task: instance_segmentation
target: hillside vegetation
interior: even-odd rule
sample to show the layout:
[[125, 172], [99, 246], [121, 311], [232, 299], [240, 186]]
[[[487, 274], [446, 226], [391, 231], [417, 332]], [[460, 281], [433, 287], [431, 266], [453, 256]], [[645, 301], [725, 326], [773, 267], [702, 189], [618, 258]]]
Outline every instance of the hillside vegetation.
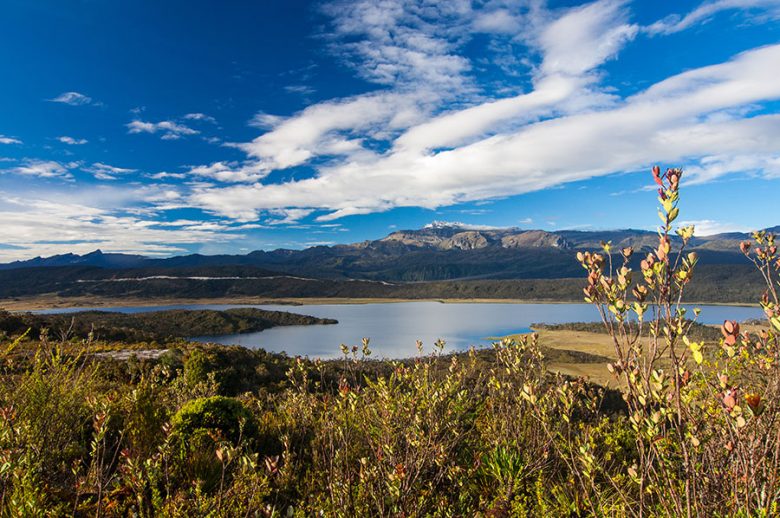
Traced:
[[[630, 246], [638, 253], [629, 262], [630, 268], [639, 268], [640, 254], [652, 251], [657, 236], [652, 232], [638, 230], [549, 232], [538, 230], [504, 229], [472, 229], [460, 224], [436, 223], [422, 229], [397, 231], [381, 239], [348, 245], [318, 246], [302, 250], [255, 251], [245, 255], [194, 255], [157, 259], [96, 251], [82, 256], [70, 254], [0, 265], [0, 299], [54, 295], [61, 297], [216, 298], [241, 297], [287, 298], [499, 298], [580, 301], [578, 278], [581, 269], [574, 257], [577, 251], [600, 246], [600, 241], [610, 241], [616, 249]], [[692, 238], [685, 245], [699, 255], [698, 281], [689, 294], [690, 300], [712, 302], [752, 302], [763, 281], [737, 247], [748, 236], [744, 234], [734, 233]], [[675, 247], [681, 244], [679, 236], [670, 236]]]
[[[494, 279], [399, 283], [391, 283], [367, 281], [352, 281], [271, 276], [264, 278], [254, 278], [252, 269], [241, 268], [242, 277], [235, 279], [198, 280], [185, 278], [188, 274], [221, 277], [236, 270], [213, 269], [165, 272], [170, 278], [148, 278], [148, 273], [159, 275], [159, 270], [121, 271], [92, 267], [46, 267], [33, 269], [0, 271], [0, 299], [32, 299], [41, 295], [54, 295], [64, 298], [86, 297], [111, 299], [138, 298], [153, 300], [188, 299], [207, 299], [253, 297], [264, 299], [307, 298], [383, 298], [410, 299], [506, 299], [552, 301], [581, 301], [581, 281], [577, 278], [514, 279], [498, 280]], [[701, 265], [697, 273], [697, 283], [686, 292], [686, 299], [695, 302], [740, 303], [755, 303], [755, 294], [763, 289], [763, 277], [750, 265]], [[146, 278], [142, 280], [113, 281], [112, 278], [130, 278], [129, 276]], [[80, 282], [87, 278], [92, 282]]]
[[233, 334], [255, 332], [278, 326], [297, 325], [337, 324], [335, 319], [325, 319], [285, 312], [263, 310], [255, 308], [235, 308], [222, 311], [210, 310], [171, 310], [135, 313], [124, 313], [101, 311], [88, 311], [60, 314], [11, 313], [0, 311], [0, 331], [13, 338], [27, 332], [32, 336], [39, 336], [45, 328], [55, 335], [68, 338], [87, 338], [136, 342], [145, 341], [160, 341], [170, 338]]
[[232, 347], [174, 342], [157, 358], [121, 360], [102, 354], [106, 347], [124, 346], [56, 336], [3, 340], [0, 353], [0, 514], [6, 516], [286, 516], [497, 516], [767, 517], [780, 515], [780, 343], [780, 301], [776, 290], [780, 263], [773, 233], [759, 232], [739, 246], [745, 259], [756, 267], [766, 284], [756, 295], [768, 321], [750, 333], [731, 320], [722, 323], [717, 340], [696, 325], [698, 311], [686, 310], [680, 302], [698, 277], [698, 254], [687, 250], [694, 228], [672, 226], [679, 214], [681, 170], [653, 168], [663, 220], [652, 251], [640, 252], [605, 241], [599, 250], [576, 254], [582, 270], [581, 295], [599, 310], [610, 350], [608, 369], [620, 392], [548, 371], [549, 363], [563, 359], [600, 364], [606, 356], [547, 350], [534, 334], [503, 340], [484, 350], [446, 356], [442, 342], [406, 361], [372, 361], [369, 339], [358, 345], [342, 345], [342, 360], [324, 362]]

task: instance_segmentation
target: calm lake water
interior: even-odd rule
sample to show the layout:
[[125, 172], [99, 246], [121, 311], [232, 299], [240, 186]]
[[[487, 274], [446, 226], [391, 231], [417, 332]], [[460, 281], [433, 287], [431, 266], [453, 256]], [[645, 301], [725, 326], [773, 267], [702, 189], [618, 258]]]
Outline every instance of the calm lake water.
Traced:
[[[528, 331], [532, 323], [598, 322], [597, 310], [587, 304], [546, 304], [405, 302], [401, 303], [386, 303], [290, 306], [286, 305], [190, 305], [96, 308], [74, 308], [46, 311], [59, 313], [93, 309], [133, 313], [169, 309], [225, 309], [237, 307], [253, 307], [338, 319], [337, 325], [291, 326], [279, 327], [255, 333], [193, 338], [196, 340], [263, 348], [270, 351], [314, 357], [331, 358], [340, 356], [339, 344], [360, 345], [362, 337], [368, 337], [375, 357], [396, 358], [413, 356], [417, 353], [416, 340], [422, 340], [426, 351], [430, 352], [435, 341], [440, 338], [447, 342], [446, 351], [466, 349], [472, 345], [479, 347], [490, 345], [489, 337]], [[706, 324], [720, 324], [726, 319], [741, 321], [764, 316], [759, 307], [717, 306], [700, 305], [702, 311], [699, 321]]]

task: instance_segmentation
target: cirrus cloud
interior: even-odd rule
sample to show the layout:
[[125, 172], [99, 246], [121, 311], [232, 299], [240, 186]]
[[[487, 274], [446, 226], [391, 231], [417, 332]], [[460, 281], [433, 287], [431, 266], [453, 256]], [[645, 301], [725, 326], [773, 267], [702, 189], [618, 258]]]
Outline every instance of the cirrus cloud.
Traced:
[[51, 102], [66, 104], [71, 106], [100, 105], [101, 103], [93, 100], [93, 98], [81, 93], [73, 91], [65, 92], [51, 99], [47, 99]]

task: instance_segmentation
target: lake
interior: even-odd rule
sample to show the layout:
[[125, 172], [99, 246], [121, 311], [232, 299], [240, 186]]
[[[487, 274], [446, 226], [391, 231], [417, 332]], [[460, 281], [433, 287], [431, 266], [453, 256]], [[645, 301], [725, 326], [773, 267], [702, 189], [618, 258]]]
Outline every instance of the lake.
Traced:
[[[418, 302], [354, 304], [324, 304], [299, 306], [279, 305], [186, 305], [98, 308], [73, 308], [45, 311], [61, 313], [91, 309], [126, 312], [137, 312], [170, 309], [227, 309], [237, 307], [256, 307], [270, 310], [285, 311], [337, 319], [337, 325], [292, 326], [278, 327], [255, 333], [193, 338], [199, 341], [241, 345], [252, 348], [260, 347], [270, 351], [314, 357], [331, 358], [340, 356], [339, 344], [360, 345], [362, 337], [368, 337], [375, 357], [396, 358], [413, 356], [417, 353], [416, 340], [423, 340], [425, 351], [430, 352], [435, 341], [440, 338], [447, 342], [446, 351], [464, 350], [471, 346], [483, 347], [490, 344], [489, 337], [529, 331], [532, 323], [550, 323], [591, 322], [600, 320], [595, 308], [587, 304], [497, 303], [444, 303], [423, 301]], [[763, 311], [758, 307], [700, 305], [702, 311], [699, 321], [706, 324], [720, 324], [726, 319], [739, 321], [763, 317]]]

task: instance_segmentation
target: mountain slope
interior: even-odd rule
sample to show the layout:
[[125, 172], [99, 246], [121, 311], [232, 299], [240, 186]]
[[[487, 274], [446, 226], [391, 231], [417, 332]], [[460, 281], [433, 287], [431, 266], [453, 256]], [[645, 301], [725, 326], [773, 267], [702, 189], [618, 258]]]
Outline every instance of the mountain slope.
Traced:
[[[582, 249], [601, 249], [601, 241], [611, 241], [616, 250], [629, 245], [637, 251], [636, 258], [653, 249], [658, 241], [655, 232], [631, 229], [608, 231], [555, 231], [473, 227], [464, 224], [438, 222], [416, 230], [399, 230], [381, 239], [345, 245], [321, 246], [298, 250], [255, 251], [245, 255], [223, 255], [207, 256], [197, 254], [152, 260], [143, 256], [95, 252], [81, 256], [68, 254], [0, 265], [0, 271], [24, 268], [79, 267], [104, 269], [99, 275], [106, 278], [115, 275], [237, 276], [241, 277], [285, 275], [337, 280], [361, 279], [378, 281], [405, 282], [463, 279], [537, 279], [577, 277], [582, 271], [574, 259], [575, 251]], [[702, 264], [744, 264], [744, 259], [738, 249], [739, 242], [748, 238], [747, 234], [730, 233], [693, 238], [690, 246], [699, 252]]]

